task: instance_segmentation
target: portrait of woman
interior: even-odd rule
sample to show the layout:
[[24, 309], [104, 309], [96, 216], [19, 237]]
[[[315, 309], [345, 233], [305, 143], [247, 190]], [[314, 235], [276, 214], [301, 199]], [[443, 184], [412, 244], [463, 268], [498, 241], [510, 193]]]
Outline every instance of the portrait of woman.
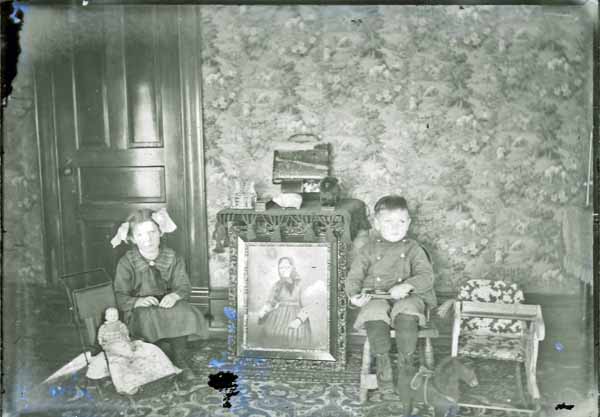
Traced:
[[243, 349], [254, 349], [264, 351], [316, 351], [327, 350], [330, 344], [329, 329], [330, 324], [329, 297], [330, 255], [327, 247], [319, 244], [275, 243], [252, 242], [247, 247], [246, 279], [240, 293], [247, 307], [246, 323], [243, 327]]
[[303, 307], [303, 303], [301, 298], [302, 284], [301, 278], [296, 270], [293, 259], [289, 257], [280, 257], [277, 266], [279, 280], [273, 285], [266, 303], [260, 311], [258, 317], [260, 326], [265, 339], [265, 344], [293, 348], [307, 348], [311, 346], [311, 326], [308, 312]]

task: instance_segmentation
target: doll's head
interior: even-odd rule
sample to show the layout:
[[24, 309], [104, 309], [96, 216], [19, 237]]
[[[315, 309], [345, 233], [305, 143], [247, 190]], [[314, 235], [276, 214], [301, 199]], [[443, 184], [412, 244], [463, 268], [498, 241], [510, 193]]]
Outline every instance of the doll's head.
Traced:
[[117, 309], [113, 307], [109, 307], [105, 312], [105, 319], [107, 323], [110, 323], [115, 322], [119, 320], [118, 310]]
[[374, 210], [374, 227], [386, 241], [393, 242], [398, 242], [405, 238], [409, 228], [411, 220], [408, 210], [407, 203], [403, 196], [389, 195], [381, 198], [375, 205]]

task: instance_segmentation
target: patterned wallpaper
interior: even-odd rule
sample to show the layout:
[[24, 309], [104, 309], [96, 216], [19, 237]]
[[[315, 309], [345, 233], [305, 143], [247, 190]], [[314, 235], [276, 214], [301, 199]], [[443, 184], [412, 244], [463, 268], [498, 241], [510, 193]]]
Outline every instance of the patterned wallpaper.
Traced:
[[42, 219], [37, 146], [36, 142], [33, 91], [30, 76], [26, 73], [24, 65], [20, 65], [18, 74], [13, 83], [13, 91], [4, 113], [6, 135], [4, 135], [3, 200], [4, 217], [3, 224], [5, 231], [3, 235], [3, 277], [12, 282], [44, 284], [46, 280], [44, 273], [44, 255], [42, 235]]
[[[228, 184], [235, 178], [254, 178], [260, 195], [278, 192], [271, 182], [272, 150], [289, 145], [289, 137], [298, 133], [315, 133], [321, 142], [331, 142], [334, 154], [333, 173], [341, 179], [347, 195], [365, 200], [370, 207], [383, 193], [398, 192], [408, 197], [413, 213], [413, 233], [432, 250], [436, 266], [438, 289], [452, 289], [470, 277], [502, 278], [521, 283], [525, 290], [560, 293], [576, 290], [577, 275], [585, 275], [580, 266], [591, 264], [591, 208], [585, 208], [589, 131], [591, 124], [591, 24], [583, 9], [550, 7], [362, 6], [201, 6], [204, 102], [207, 194], [210, 228], [214, 226], [216, 212], [227, 205]], [[21, 64], [5, 116], [4, 203], [4, 274], [21, 282], [44, 282], [38, 171], [33, 116], [32, 87]], [[227, 254], [211, 253], [211, 286], [228, 285]], [[27, 60], [27, 47], [21, 57]]]
[[[216, 212], [227, 205], [228, 186], [234, 178], [254, 178], [260, 195], [277, 193], [271, 179], [273, 149], [284, 146], [292, 134], [311, 133], [334, 147], [333, 171], [342, 181], [348, 195], [364, 200], [370, 206], [384, 193], [401, 193], [409, 199], [413, 214], [413, 234], [431, 248], [436, 265], [438, 289], [449, 290], [470, 278], [505, 279], [522, 284], [526, 291], [557, 292], [576, 291], [579, 272], [565, 266], [590, 262], [580, 248], [591, 247], [591, 208], [585, 208], [591, 109], [591, 24], [582, 9], [542, 7], [290, 6], [205, 6], [201, 7], [207, 187], [210, 227], [214, 225]], [[227, 254], [211, 254], [211, 285], [227, 286]], [[563, 243], [566, 235], [580, 241]]]

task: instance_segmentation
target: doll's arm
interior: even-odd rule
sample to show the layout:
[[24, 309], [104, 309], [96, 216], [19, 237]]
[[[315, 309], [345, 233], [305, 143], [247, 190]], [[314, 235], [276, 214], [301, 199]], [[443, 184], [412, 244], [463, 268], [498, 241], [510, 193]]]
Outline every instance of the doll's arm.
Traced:
[[105, 325], [103, 325], [99, 328], [98, 333], [98, 337], [97, 335], [98, 342], [102, 348], [104, 348], [107, 342], [105, 332], [106, 332], [106, 328]]

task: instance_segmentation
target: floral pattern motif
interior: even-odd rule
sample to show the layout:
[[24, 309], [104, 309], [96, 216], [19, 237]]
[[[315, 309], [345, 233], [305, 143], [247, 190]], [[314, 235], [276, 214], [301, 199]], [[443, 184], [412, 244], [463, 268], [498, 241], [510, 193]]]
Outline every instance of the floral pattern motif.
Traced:
[[[486, 302], [507, 304], [518, 303], [522, 303], [524, 299], [523, 293], [516, 284], [511, 284], [501, 281], [479, 280], [470, 280], [462, 286], [459, 291], [458, 301], [463, 301]], [[526, 328], [526, 323], [520, 320], [487, 318], [467, 318], [462, 320], [461, 325], [461, 334], [476, 336], [493, 336], [502, 335], [503, 338], [509, 337], [518, 338], [522, 337]], [[481, 341], [477, 342], [469, 339], [473, 344], [481, 344]]]
[[[402, 193], [408, 198], [413, 216], [412, 233], [433, 251], [438, 290], [455, 291], [468, 279], [481, 278], [516, 282], [529, 292], [574, 292], [578, 280], [563, 269], [564, 251], [558, 244], [563, 228], [559, 215], [565, 207], [584, 207], [589, 129], [591, 125], [591, 25], [580, 8], [571, 8], [557, 15], [551, 7], [443, 6], [306, 6], [202, 6], [203, 91], [208, 219], [213, 231], [217, 211], [227, 206], [228, 184], [238, 178], [253, 178], [260, 196], [274, 195], [279, 189], [271, 183], [273, 149], [283, 146], [294, 133], [314, 133], [318, 142], [330, 142], [334, 152], [333, 169], [348, 195], [365, 201], [370, 208], [383, 193]], [[227, 286], [227, 258], [211, 260], [211, 286]]]
[[510, 338], [494, 336], [461, 335], [459, 342], [459, 354], [474, 358], [506, 360], [524, 362], [524, 352], [522, 340], [518, 338]]
[[[559, 242], [563, 230], [560, 213], [569, 207], [584, 208], [587, 179], [588, 141], [592, 115], [591, 82], [592, 23], [582, 7], [569, 7], [557, 13], [553, 7], [509, 6], [235, 6], [201, 5], [202, 100], [209, 230], [213, 230], [217, 212], [228, 205], [228, 185], [238, 178], [252, 178], [262, 197], [278, 191], [271, 182], [272, 152], [297, 133], [315, 133], [318, 141], [331, 143], [334, 151], [333, 174], [340, 178], [347, 195], [364, 200], [370, 208], [383, 193], [403, 193], [410, 201], [413, 218], [412, 233], [430, 248], [436, 265], [437, 290], [454, 291], [471, 278], [497, 279], [519, 283], [526, 291], [564, 293], [577, 291], [577, 278], [564, 269], [565, 253]], [[25, 47], [6, 114], [5, 188], [6, 274], [19, 282], [44, 282], [39, 177], [32, 106], [33, 92], [27, 70], [31, 57]], [[227, 254], [210, 254], [211, 287], [228, 287]], [[22, 34], [25, 41], [34, 33], [25, 25]]]
[[40, 187], [33, 94], [30, 76], [21, 65], [4, 115], [6, 130], [4, 146], [8, 150], [4, 158], [4, 179], [3, 183], [4, 225], [6, 232], [3, 236], [4, 242], [4, 275], [8, 280], [22, 284], [41, 283], [46, 282], [42, 233], [42, 214], [40, 198]]

